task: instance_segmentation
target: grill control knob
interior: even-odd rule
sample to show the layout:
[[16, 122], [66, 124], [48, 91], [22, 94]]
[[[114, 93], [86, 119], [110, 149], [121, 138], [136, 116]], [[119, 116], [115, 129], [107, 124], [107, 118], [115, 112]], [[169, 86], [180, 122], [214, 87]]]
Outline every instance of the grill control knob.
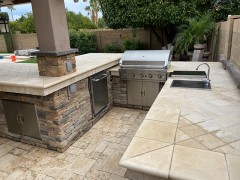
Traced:
[[153, 77], [152, 74], [149, 74], [148, 77], [151, 78]]
[[158, 78], [162, 78], [163, 76], [162, 75], [158, 75]]
[[140, 74], [140, 77], [143, 78], [145, 76], [142, 74]]
[[132, 72], [131, 77], [135, 77], [135, 74], [133, 73]]

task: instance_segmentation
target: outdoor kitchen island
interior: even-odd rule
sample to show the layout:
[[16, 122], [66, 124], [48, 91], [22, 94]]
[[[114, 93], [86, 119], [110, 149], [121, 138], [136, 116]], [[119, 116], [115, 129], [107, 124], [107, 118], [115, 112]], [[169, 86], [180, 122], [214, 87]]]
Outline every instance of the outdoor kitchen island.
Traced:
[[[149, 111], [143, 122], [139, 128], [127, 149], [119, 163], [119, 165], [128, 169], [126, 174], [126, 178], [139, 180], [174, 179], [218, 179], [229, 179], [234, 180], [240, 179], [240, 109], [240, 92], [237, 88], [228, 71], [222, 70], [222, 64], [218, 62], [209, 62], [212, 71], [210, 75], [212, 90], [198, 90], [190, 88], [171, 88], [172, 78], [168, 79]], [[169, 72], [175, 70], [194, 70], [202, 62], [172, 62]], [[117, 75], [117, 68], [112, 69], [112, 74]], [[204, 66], [200, 70], [206, 70]]]
[[[76, 56], [76, 72], [59, 77], [55, 77], [39, 76], [37, 64], [5, 63], [0, 63], [0, 135], [16, 141], [20, 141], [45, 148], [62, 152], [64, 151], [81, 136], [92, 127], [95, 122], [112, 106], [111, 86], [109, 68], [118, 64], [122, 54], [105, 54], [98, 53], [96, 54], [89, 54]], [[106, 77], [107, 75], [106, 92], [108, 89], [108, 103], [105, 108], [99, 114], [95, 116], [92, 111], [92, 99], [91, 88], [89, 87], [91, 76], [103, 71]], [[8, 122], [6, 119], [8, 116]], [[58, 63], [57, 59], [55, 62]]]

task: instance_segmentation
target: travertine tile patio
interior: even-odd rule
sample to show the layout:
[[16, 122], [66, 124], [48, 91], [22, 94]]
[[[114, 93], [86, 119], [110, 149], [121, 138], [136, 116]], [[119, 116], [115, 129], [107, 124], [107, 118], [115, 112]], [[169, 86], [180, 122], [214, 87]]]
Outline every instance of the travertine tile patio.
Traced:
[[124, 174], [126, 173], [126, 169], [118, 166], [119, 161], [143, 120], [147, 112], [145, 111], [122, 108], [114, 107], [101, 119], [84, 135], [65, 152], [64, 153], [60, 153], [21, 143], [12, 141], [4, 138], [0, 138], [0, 179], [20, 179], [18, 180], [27, 179], [42, 179], [46, 180], [57, 179], [74, 179], [95, 180], [93, 179], [102, 180], [124, 180]]

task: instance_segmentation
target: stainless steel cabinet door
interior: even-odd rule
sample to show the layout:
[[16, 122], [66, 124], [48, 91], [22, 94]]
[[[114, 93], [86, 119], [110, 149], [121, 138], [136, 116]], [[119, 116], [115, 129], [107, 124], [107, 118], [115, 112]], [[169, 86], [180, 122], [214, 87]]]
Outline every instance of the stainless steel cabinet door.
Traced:
[[142, 105], [145, 106], [151, 106], [159, 93], [159, 82], [142, 82], [143, 84], [143, 89], [142, 87], [143, 95], [143, 101]]
[[138, 105], [142, 106], [142, 81], [127, 81], [127, 86], [128, 100], [128, 104], [133, 105]]
[[92, 98], [93, 103], [93, 107], [94, 115], [97, 115], [100, 111], [106, 107], [109, 101], [108, 96], [108, 89], [107, 74], [103, 74], [94, 78], [92, 78], [92, 88], [93, 100]]
[[17, 103], [13, 101], [6, 100], [2, 100], [2, 102], [4, 110], [5, 115], [8, 128], [8, 131], [12, 133], [19, 134], [23, 133], [22, 132], [21, 125], [19, 121], [18, 120], [18, 112]]
[[22, 133], [23, 135], [35, 138], [40, 139], [40, 134], [38, 125], [36, 112], [35, 107], [33, 104], [23, 103], [17, 103], [18, 105], [20, 120], [20, 121], [22, 125]]

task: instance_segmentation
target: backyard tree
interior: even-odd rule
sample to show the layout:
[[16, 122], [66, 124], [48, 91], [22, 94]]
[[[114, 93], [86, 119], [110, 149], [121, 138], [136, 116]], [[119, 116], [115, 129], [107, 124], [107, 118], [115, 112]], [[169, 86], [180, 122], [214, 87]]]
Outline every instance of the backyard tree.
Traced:
[[[79, 13], [80, 14], [76, 14], [73, 12], [69, 11], [68, 10], [66, 14], [67, 16], [68, 26], [70, 30], [89, 29], [93, 29], [97, 28], [95, 24], [87, 17], [86, 17]], [[36, 31], [33, 17], [32, 13], [29, 13], [14, 21], [9, 23], [10, 29], [10, 31], [14, 33], [14, 32], [19, 31], [22, 33], [35, 33]]]
[[[85, 10], [87, 10], [89, 15], [91, 15], [91, 20], [95, 23], [93, 24], [98, 25], [98, 13], [100, 9], [99, 0], [89, 0], [89, 6], [86, 6]], [[88, 2], [88, 0], [83, 0], [84, 2]]]
[[97, 27], [88, 17], [84, 16], [80, 13], [77, 14], [71, 11], [67, 11], [67, 16], [68, 28], [71, 30], [88, 29], [96, 29]]
[[16, 10], [13, 5], [8, 5], [10, 6], [7, 6], [10, 11], [11, 11], [12, 21], [14, 21], [13, 12], [15, 10]]
[[98, 21], [98, 28], [107, 28], [107, 26], [105, 20], [103, 18], [99, 18]]
[[34, 22], [32, 13], [28, 13], [24, 16], [22, 16], [18, 19], [14, 21], [9, 23], [10, 31], [13, 32], [20, 31], [22, 33], [35, 33], [36, 31]]
[[[167, 44], [160, 38], [160, 34], [156, 30], [156, 28], [161, 28], [167, 34], [174, 27], [187, 22], [187, 19], [191, 17], [195, 17], [199, 16], [203, 14], [210, 14], [212, 18], [216, 21], [223, 20], [227, 18], [228, 14], [239, 14], [240, 4], [240, 0], [191, 0], [193, 1], [185, 0], [118, 0], [120, 1], [112, 0], [99, 0], [103, 14], [105, 20], [108, 27], [116, 29], [121, 28], [127, 28], [131, 27], [135, 28], [140, 27], [150, 27], [158, 38], [162, 45]], [[172, 39], [169, 39], [168, 42], [172, 42]], [[165, 37], [169, 37], [168, 35]]]

